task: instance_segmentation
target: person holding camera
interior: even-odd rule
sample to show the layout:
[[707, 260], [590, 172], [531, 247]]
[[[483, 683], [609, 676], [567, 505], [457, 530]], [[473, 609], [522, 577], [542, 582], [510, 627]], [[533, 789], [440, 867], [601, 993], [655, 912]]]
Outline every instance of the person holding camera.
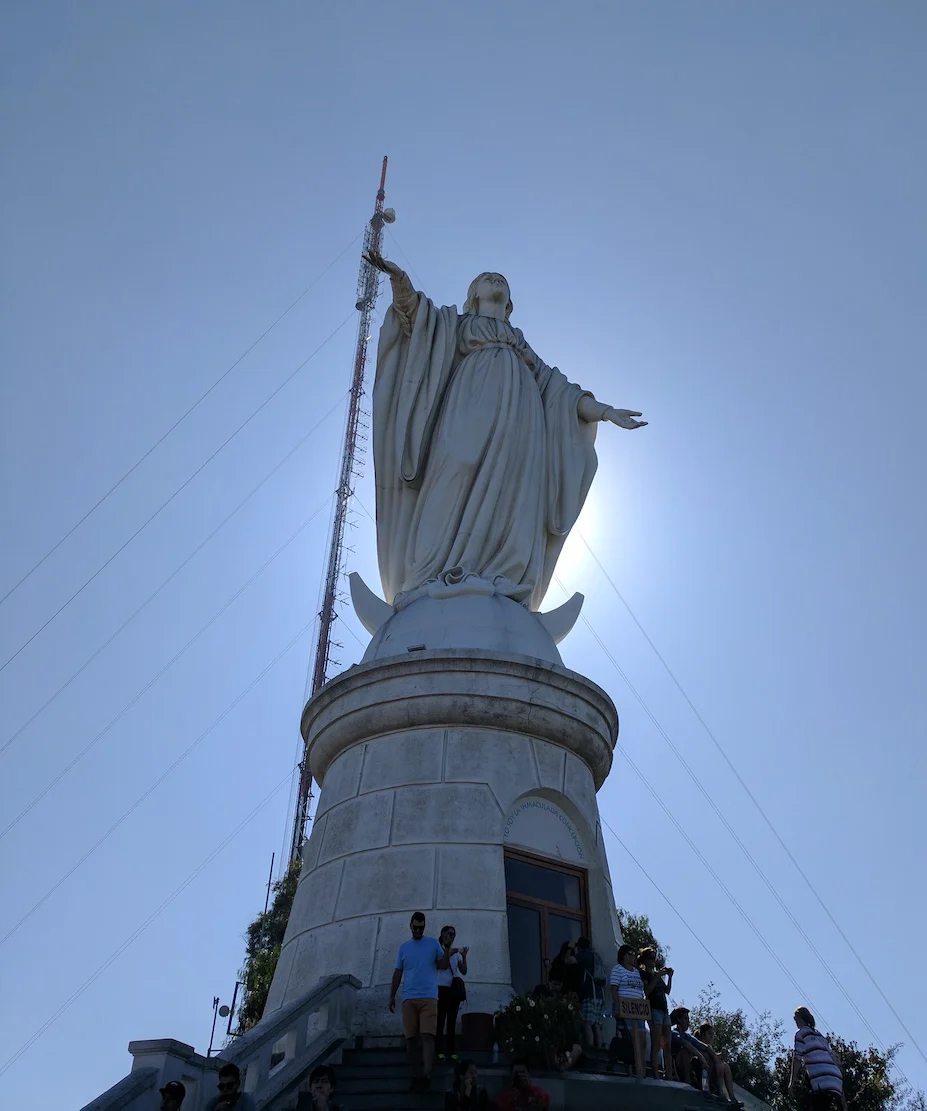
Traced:
[[458, 1060], [455, 1047], [457, 1015], [461, 1005], [466, 999], [466, 988], [464, 978], [468, 973], [467, 958], [469, 947], [453, 948], [456, 937], [456, 927], [448, 925], [442, 928], [438, 939], [448, 961], [447, 968], [439, 968], [437, 975], [438, 995], [437, 1004], [436, 1048], [438, 1060]]
[[645, 994], [651, 1007], [649, 1023], [651, 1038], [651, 1066], [654, 1079], [658, 1078], [660, 1050], [663, 1049], [664, 1078], [669, 1081], [674, 1081], [673, 1059], [671, 1048], [672, 1027], [670, 1022], [667, 998], [672, 986], [673, 969], [666, 967], [657, 968], [657, 953], [653, 947], [647, 947], [639, 953], [639, 966]]

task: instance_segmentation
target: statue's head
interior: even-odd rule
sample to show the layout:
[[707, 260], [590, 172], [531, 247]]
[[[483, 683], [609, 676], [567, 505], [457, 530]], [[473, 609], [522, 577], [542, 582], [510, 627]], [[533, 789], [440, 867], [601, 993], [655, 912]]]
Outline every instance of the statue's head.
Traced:
[[479, 315], [481, 301], [488, 303], [494, 301], [505, 305], [505, 319], [508, 320], [513, 309], [508, 282], [503, 275], [495, 272], [483, 272], [470, 283], [463, 311]]

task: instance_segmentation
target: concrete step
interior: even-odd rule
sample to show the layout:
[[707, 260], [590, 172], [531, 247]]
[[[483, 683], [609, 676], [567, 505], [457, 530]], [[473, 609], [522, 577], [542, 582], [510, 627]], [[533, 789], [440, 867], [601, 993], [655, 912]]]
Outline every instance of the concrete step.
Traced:
[[[375, 1066], [369, 1065], [348, 1065], [344, 1064], [337, 1066], [337, 1073], [339, 1080], [339, 1084], [350, 1082], [354, 1080], [369, 1079], [372, 1075], [386, 1079], [409, 1079], [409, 1069], [405, 1063], [401, 1065], [396, 1064]], [[439, 1079], [447, 1079], [449, 1085], [452, 1074], [450, 1070], [436, 1065], [433, 1074], [436, 1083]]]
[[[534, 1080], [553, 1094], [559, 1089], [562, 1100], [566, 1083], [566, 1106], [573, 1111], [612, 1111], [619, 1105], [630, 1111], [730, 1111], [730, 1105], [685, 1086], [648, 1080], [641, 1082], [621, 1075], [625, 1070], [620, 1068], [610, 1075], [603, 1066], [605, 1062], [591, 1061], [588, 1068], [571, 1073], [568, 1078], [548, 1075], [541, 1070], [534, 1074]], [[379, 1047], [344, 1051], [343, 1062], [338, 1068], [338, 1095], [349, 1111], [443, 1111], [445, 1092], [451, 1084], [452, 1068], [437, 1063], [432, 1076], [432, 1088], [428, 1093], [409, 1092], [410, 1080], [404, 1051], [394, 1048]], [[490, 1052], [476, 1055], [482, 1080], [492, 1095], [506, 1084], [507, 1066], [503, 1063], [492, 1064]]]
[[[348, 1069], [341, 1066], [338, 1070], [338, 1092], [365, 1092], [381, 1090], [388, 1091], [407, 1089], [411, 1081], [407, 1070], [383, 1072], [372, 1070]], [[508, 1076], [507, 1070], [483, 1070], [480, 1074], [480, 1083], [493, 1090], [505, 1086]], [[451, 1087], [453, 1078], [451, 1073], [436, 1069], [432, 1072], [431, 1082], [432, 1090], [445, 1091]]]
[[398, 1094], [379, 1093], [365, 1097], [360, 1095], [350, 1097], [350, 1111], [444, 1111], [444, 1092], [414, 1093], [406, 1092]]
[[[408, 1075], [390, 1078], [378, 1076], [372, 1076], [364, 1078], [342, 1079], [339, 1073], [338, 1088], [338, 1094], [346, 1096], [361, 1095], [381, 1093], [386, 1094], [400, 1094], [410, 1091], [410, 1079]], [[432, 1092], [444, 1093], [450, 1086], [450, 1081], [433, 1075], [431, 1088]], [[350, 1103], [353, 1108], [354, 1102], [353, 1097]]]
[[[362, 1048], [360, 1049], [344, 1049], [343, 1054], [343, 1064], [350, 1066], [369, 1067], [386, 1067], [394, 1065], [404, 1065], [407, 1061], [406, 1051], [401, 1048]], [[458, 1057], [474, 1060], [480, 1068], [489, 1067], [493, 1064], [492, 1053], [487, 1051], [470, 1052], [458, 1049]], [[452, 1067], [451, 1063], [447, 1063], [447, 1067]]]

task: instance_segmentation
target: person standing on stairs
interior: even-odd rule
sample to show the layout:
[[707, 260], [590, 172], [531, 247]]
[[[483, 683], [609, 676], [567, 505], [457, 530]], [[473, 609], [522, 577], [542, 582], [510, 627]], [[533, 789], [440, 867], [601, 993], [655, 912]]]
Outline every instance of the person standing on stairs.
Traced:
[[645, 1075], [644, 1051], [646, 1043], [646, 1032], [644, 1020], [637, 1018], [622, 1018], [620, 1015], [622, 999], [645, 1001], [644, 985], [636, 963], [637, 959], [636, 950], [630, 945], [624, 943], [619, 949], [617, 955], [617, 963], [610, 973], [610, 981], [613, 1003], [613, 1013], [617, 1022], [622, 1023], [628, 1031], [632, 1041], [636, 1076], [642, 1080]]
[[[580, 1014], [583, 1022], [585, 1043], [595, 1049], [603, 1046], [602, 1022], [604, 1003], [596, 977], [596, 955], [589, 938], [582, 936], [576, 942], [575, 954], [578, 966], [581, 970], [580, 1001]], [[605, 981], [604, 977], [601, 982], [604, 987]]]
[[811, 1106], [814, 1111], [825, 1111], [836, 1108], [847, 1111], [843, 1071], [828, 1039], [817, 1030], [814, 1017], [806, 1006], [801, 1006], [793, 1013], [797, 1029], [792, 1060], [790, 1092], [798, 1082], [800, 1061], [804, 1063], [811, 1087]]
[[[466, 988], [464, 978], [468, 973], [467, 962], [468, 947], [462, 947], [450, 956], [448, 968], [437, 970], [438, 997], [437, 1013], [436, 1052], [439, 1060], [458, 1061], [455, 1049], [456, 1025], [459, 1008], [466, 999]], [[444, 926], [439, 935], [439, 942], [444, 953], [450, 953], [456, 938], [455, 926]]]
[[649, 1021], [651, 1041], [651, 1066], [654, 1079], [659, 1077], [659, 1061], [661, 1048], [663, 1053], [664, 1076], [667, 1081], [673, 1081], [672, 1028], [669, 1015], [668, 996], [672, 988], [674, 969], [667, 967], [657, 968], [657, 953], [655, 947], [648, 947], [641, 950], [639, 956], [639, 970], [651, 1011]]
[[391, 1013], [395, 1011], [396, 995], [404, 978], [402, 1009], [403, 1030], [412, 1078], [410, 1091], [421, 1092], [429, 1090], [435, 1054], [435, 1036], [437, 1024], [438, 970], [448, 970], [451, 958], [459, 951], [454, 948], [444, 949], [435, 937], [425, 937], [426, 918], [422, 912], [415, 912], [410, 921], [412, 938], [399, 947], [393, 975], [388, 1007]]

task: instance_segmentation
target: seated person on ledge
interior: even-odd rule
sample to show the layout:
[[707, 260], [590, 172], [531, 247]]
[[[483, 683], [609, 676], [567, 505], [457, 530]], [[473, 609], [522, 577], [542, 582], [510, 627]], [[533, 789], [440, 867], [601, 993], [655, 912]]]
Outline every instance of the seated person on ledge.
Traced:
[[563, 1044], [555, 1057], [556, 1066], [561, 1072], [565, 1072], [577, 1067], [583, 1060], [585, 1056], [583, 1049], [577, 1042]]
[[523, 1059], [517, 1058], [512, 1062], [510, 1086], [503, 1090], [496, 1099], [496, 1111], [517, 1111], [521, 1109], [535, 1108], [550, 1109], [550, 1098], [545, 1091], [531, 1082], [527, 1062]]
[[671, 1037], [674, 1065], [677, 1078], [701, 1090], [703, 1072], [708, 1072], [710, 1048], [689, 1033], [689, 1010], [684, 1007], [678, 1007], [670, 1013], [670, 1021], [674, 1025]]

